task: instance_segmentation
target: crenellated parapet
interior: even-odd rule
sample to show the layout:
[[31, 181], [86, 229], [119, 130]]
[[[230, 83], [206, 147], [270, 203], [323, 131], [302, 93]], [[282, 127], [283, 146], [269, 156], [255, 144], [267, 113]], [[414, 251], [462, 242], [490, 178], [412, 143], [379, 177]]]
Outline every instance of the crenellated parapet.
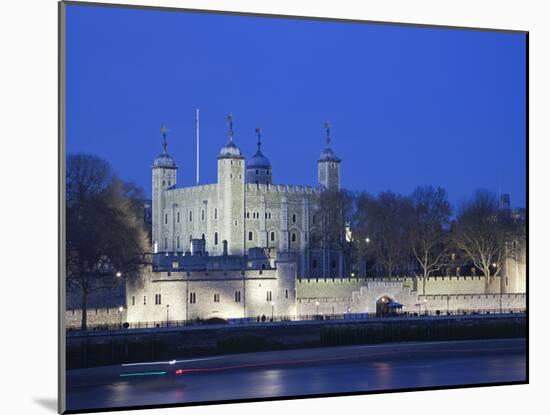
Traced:
[[287, 193], [298, 194], [320, 194], [323, 188], [315, 186], [317, 187], [303, 185], [287, 185], [277, 184], [279, 185], [247, 183], [245, 185], [245, 191], [253, 194], [256, 193], [279, 193], [283, 194]]

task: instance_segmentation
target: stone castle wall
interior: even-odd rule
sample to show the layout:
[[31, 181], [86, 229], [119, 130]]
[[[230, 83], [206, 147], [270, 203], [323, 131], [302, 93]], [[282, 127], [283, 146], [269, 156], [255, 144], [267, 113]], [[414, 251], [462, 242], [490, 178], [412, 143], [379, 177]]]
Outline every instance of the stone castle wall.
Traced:
[[[87, 311], [87, 322], [88, 326], [110, 324], [118, 324], [122, 321], [123, 323], [127, 321], [127, 309], [124, 307], [121, 313], [118, 308], [89, 308]], [[82, 317], [82, 309], [70, 309], [65, 311], [65, 323], [67, 327], [78, 327], [81, 325]]]
[[[376, 313], [376, 302], [384, 296], [403, 305], [402, 311], [415, 312], [422, 311], [458, 312], [470, 310], [523, 310], [526, 306], [526, 293], [499, 293], [500, 279], [495, 277], [489, 285], [491, 292], [485, 293], [485, 279], [481, 277], [431, 277], [427, 279], [400, 278], [373, 280], [353, 278], [301, 279], [296, 278], [296, 263], [289, 261], [277, 263], [277, 269], [264, 270], [192, 272], [153, 272], [149, 269], [144, 274], [142, 279], [128, 282], [126, 292], [126, 305], [121, 316], [117, 308], [103, 309], [89, 309], [88, 324], [118, 324], [121, 319], [132, 323], [141, 322], [178, 321], [219, 317], [224, 319], [278, 315], [290, 316], [301, 315], [360, 313]], [[81, 317], [80, 310], [66, 310], [67, 324], [71, 326], [79, 326]]]

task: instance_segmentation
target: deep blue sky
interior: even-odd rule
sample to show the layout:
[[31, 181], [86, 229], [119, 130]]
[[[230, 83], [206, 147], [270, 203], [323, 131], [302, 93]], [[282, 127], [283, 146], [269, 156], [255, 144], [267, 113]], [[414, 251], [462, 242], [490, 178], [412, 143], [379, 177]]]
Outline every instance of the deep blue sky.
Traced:
[[234, 16], [68, 5], [67, 10], [67, 151], [93, 153], [108, 160], [122, 178], [139, 184], [150, 194], [150, 165], [161, 149], [160, 126], [165, 123], [169, 129], [169, 151], [180, 167], [178, 175], [179, 185], [193, 185], [195, 176], [195, 108], [201, 109], [201, 183], [216, 181], [216, 154], [228, 140], [226, 117], [229, 112], [234, 114], [235, 140], [248, 158], [255, 152], [254, 127], [263, 128], [264, 154], [271, 160], [275, 183], [316, 184], [316, 161], [324, 146], [324, 120], [332, 121], [333, 148], [342, 161], [342, 186], [352, 190], [411, 192], [417, 185], [429, 184], [445, 187], [453, 204], [459, 202], [480, 187], [511, 194], [513, 206], [525, 206], [525, 35], [519, 34]]

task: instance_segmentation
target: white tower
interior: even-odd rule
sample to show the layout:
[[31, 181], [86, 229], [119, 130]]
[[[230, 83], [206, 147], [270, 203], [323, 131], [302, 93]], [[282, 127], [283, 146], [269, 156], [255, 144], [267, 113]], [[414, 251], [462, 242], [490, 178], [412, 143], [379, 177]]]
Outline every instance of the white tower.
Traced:
[[229, 143], [221, 149], [218, 158], [218, 179], [219, 199], [221, 226], [221, 240], [226, 240], [228, 247], [228, 254], [233, 255], [244, 255], [245, 251], [244, 246], [244, 222], [245, 198], [244, 194], [245, 172], [244, 159], [240, 150], [233, 141], [233, 121], [231, 113], [228, 117], [229, 127]]
[[153, 253], [165, 251], [173, 250], [171, 238], [166, 237], [168, 226], [172, 219], [170, 210], [165, 206], [163, 192], [167, 189], [175, 187], [177, 178], [177, 166], [173, 158], [167, 152], [167, 129], [164, 125], [161, 129], [163, 151], [154, 161], [152, 168], [152, 231]]
[[333, 190], [340, 190], [340, 166], [341, 160], [338, 158], [330, 147], [330, 143], [331, 139], [330, 134], [330, 126], [328, 122], [325, 122], [326, 136], [326, 149], [322, 152], [318, 161], [318, 183], [326, 189]]

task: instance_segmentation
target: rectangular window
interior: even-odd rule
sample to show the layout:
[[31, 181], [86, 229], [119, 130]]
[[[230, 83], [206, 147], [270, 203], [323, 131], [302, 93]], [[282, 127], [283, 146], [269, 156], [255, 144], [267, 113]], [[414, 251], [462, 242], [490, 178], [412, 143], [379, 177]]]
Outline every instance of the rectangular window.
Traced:
[[161, 294], [155, 294], [155, 305], [161, 305]]
[[272, 291], [267, 291], [266, 296], [266, 300], [268, 301], [272, 301]]
[[165, 213], [164, 218], [164, 223], [167, 224], [168, 222], [168, 215], [169, 214]]
[[241, 293], [240, 291], [236, 291], [235, 294], [235, 302], [240, 302], [241, 300]]
[[288, 298], [288, 290], [289, 289], [285, 290], [285, 298], [289, 299]]
[[214, 293], [214, 302], [219, 303], [220, 301], [220, 295], [216, 293], [215, 295]]
[[143, 304], [146, 305], [146, 296], [144, 296], [143, 299]]
[[180, 213], [178, 210], [177, 215], [177, 223], [180, 223]]
[[132, 306], [135, 306], [135, 296], [132, 296]]
[[193, 304], [196, 303], [196, 294], [195, 292], [191, 292], [189, 295], [189, 302]]

